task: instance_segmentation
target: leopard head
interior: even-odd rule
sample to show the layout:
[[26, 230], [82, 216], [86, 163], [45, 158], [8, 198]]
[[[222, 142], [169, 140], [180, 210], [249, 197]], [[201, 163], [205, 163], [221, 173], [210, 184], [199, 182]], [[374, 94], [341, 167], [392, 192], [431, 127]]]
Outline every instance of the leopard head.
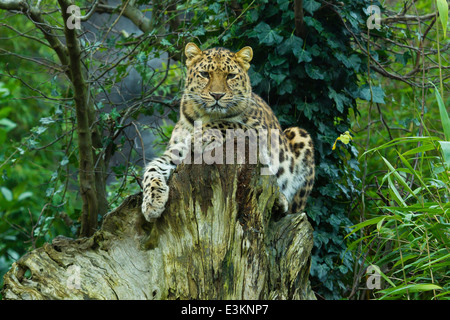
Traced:
[[185, 48], [185, 52], [187, 59], [186, 63], [188, 70], [186, 82], [186, 86], [183, 97], [185, 103], [190, 104], [196, 114], [220, 117], [227, 117], [241, 113], [248, 104], [251, 98], [251, 86], [249, 77], [247, 72], [250, 67], [250, 62], [253, 56], [252, 48], [247, 46], [235, 53], [223, 48], [215, 48], [202, 51], [193, 43], [188, 43]]

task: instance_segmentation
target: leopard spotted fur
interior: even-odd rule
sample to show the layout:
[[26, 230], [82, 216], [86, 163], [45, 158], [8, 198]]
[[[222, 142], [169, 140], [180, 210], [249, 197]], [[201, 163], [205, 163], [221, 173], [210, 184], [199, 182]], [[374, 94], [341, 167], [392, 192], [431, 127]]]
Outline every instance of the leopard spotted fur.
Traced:
[[174, 128], [168, 147], [162, 156], [150, 162], [145, 169], [143, 181], [143, 198], [142, 211], [147, 221], [159, 217], [165, 208], [169, 193], [168, 180], [172, 172], [185, 157], [192, 143], [191, 136], [184, 134], [188, 132], [193, 133], [195, 121], [201, 121], [203, 129], [216, 129], [223, 133], [228, 129], [255, 129], [278, 130], [282, 133], [279, 138], [279, 148], [275, 159], [272, 154], [270, 164], [276, 176], [278, 184], [283, 197], [279, 202], [283, 211], [295, 213], [303, 210], [313, 185], [315, 172], [313, 143], [309, 134], [304, 130], [297, 127], [288, 128], [282, 132], [279, 122], [269, 106], [258, 96], [252, 92], [248, 71], [253, 54], [251, 47], [245, 47], [236, 53], [223, 48], [215, 48], [202, 51], [193, 43], [188, 43], [185, 48], [187, 72], [186, 85], [181, 102], [180, 118]]

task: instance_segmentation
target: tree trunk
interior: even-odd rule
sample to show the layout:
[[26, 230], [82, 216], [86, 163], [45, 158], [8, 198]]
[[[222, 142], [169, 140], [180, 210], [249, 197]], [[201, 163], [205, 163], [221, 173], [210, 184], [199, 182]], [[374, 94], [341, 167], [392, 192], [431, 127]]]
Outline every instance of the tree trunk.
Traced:
[[152, 223], [146, 222], [140, 210], [142, 198], [140, 194], [128, 197], [120, 207], [106, 215], [102, 226], [93, 236], [76, 240], [60, 237], [55, 238], [52, 242], [27, 254], [15, 262], [4, 278], [3, 298], [8, 299], [316, 299], [309, 285], [310, 254], [313, 244], [312, 229], [304, 213], [292, 214], [276, 219], [276, 199], [279, 191], [274, 176], [260, 176], [258, 165], [183, 165], [177, 167], [170, 181], [170, 194], [167, 208], [160, 218]]

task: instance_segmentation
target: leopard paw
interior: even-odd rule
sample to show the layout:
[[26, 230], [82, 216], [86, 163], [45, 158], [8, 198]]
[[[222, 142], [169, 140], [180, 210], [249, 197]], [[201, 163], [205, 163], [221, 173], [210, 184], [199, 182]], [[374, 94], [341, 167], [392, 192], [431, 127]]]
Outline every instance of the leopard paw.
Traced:
[[158, 179], [155, 179], [144, 189], [142, 207], [142, 212], [146, 220], [150, 222], [157, 218], [159, 218], [165, 209], [165, 204], [167, 203], [169, 194], [169, 187], [163, 182]]

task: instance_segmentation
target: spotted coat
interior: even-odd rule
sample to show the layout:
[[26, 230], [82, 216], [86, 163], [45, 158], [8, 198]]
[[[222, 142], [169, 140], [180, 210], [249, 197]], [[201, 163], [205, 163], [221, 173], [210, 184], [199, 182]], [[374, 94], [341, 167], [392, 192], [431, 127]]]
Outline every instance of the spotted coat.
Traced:
[[[297, 127], [288, 128], [283, 132], [277, 119], [269, 106], [258, 96], [252, 92], [248, 71], [253, 54], [251, 47], [246, 47], [235, 53], [223, 48], [215, 48], [202, 51], [193, 43], [188, 43], [185, 49], [187, 70], [186, 86], [181, 101], [180, 118], [174, 128], [168, 147], [162, 156], [150, 162], [145, 169], [143, 183], [143, 197], [142, 212], [148, 221], [160, 216], [168, 199], [169, 189], [167, 182], [171, 173], [185, 158], [191, 147], [196, 121], [201, 122], [203, 132], [207, 129], [218, 129], [223, 135], [227, 129], [257, 130], [262, 129], [272, 132], [279, 131], [279, 149], [269, 155], [269, 165], [276, 177], [282, 195], [278, 201], [282, 211], [296, 213], [303, 209], [313, 186], [314, 176], [314, 148], [310, 135], [304, 130]], [[223, 141], [217, 142], [213, 136], [204, 137], [203, 151], [219, 146]], [[186, 132], [193, 134], [186, 136]]]

